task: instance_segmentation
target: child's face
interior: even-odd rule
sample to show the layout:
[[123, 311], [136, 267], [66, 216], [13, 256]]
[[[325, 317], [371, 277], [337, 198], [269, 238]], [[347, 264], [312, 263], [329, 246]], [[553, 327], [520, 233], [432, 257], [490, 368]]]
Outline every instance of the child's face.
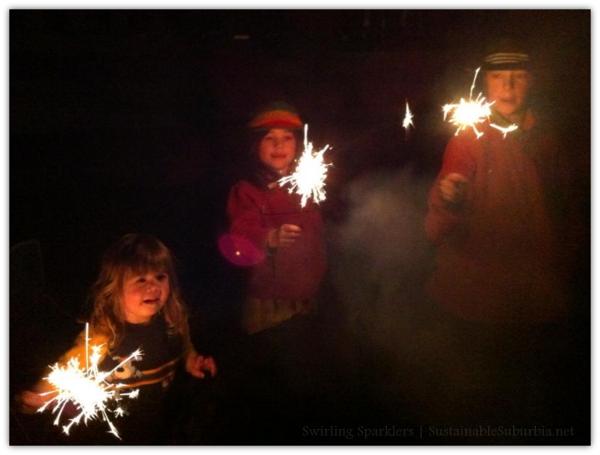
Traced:
[[485, 72], [485, 80], [488, 100], [495, 101], [493, 108], [504, 116], [508, 117], [520, 111], [524, 107], [527, 95], [531, 85], [532, 80], [530, 72], [525, 70], [493, 70]]
[[154, 271], [141, 274], [130, 273], [126, 274], [123, 285], [122, 300], [122, 308], [127, 322], [135, 324], [140, 324], [149, 322], [153, 316], [157, 314], [164, 306], [168, 300], [170, 292], [169, 276], [166, 272], [158, 271]]
[[290, 130], [278, 128], [272, 128], [261, 140], [258, 147], [259, 158], [262, 163], [281, 174], [285, 174], [288, 170], [295, 156], [296, 148], [296, 140], [295, 136]]

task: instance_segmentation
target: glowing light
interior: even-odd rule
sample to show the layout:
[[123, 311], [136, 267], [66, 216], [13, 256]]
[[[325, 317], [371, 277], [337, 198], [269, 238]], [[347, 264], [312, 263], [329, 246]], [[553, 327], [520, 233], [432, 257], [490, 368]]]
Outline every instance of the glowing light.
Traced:
[[304, 130], [304, 150], [299, 160], [294, 173], [278, 180], [278, 185], [283, 186], [290, 183], [289, 193], [295, 192], [301, 196], [301, 206], [305, 207], [307, 201], [310, 197], [317, 204], [326, 199], [324, 187], [328, 168], [332, 163], [324, 163], [323, 158], [324, 153], [328, 150], [329, 144], [317, 152], [313, 152], [313, 144], [307, 140], [308, 125], [306, 124]]
[[50, 367], [51, 371], [46, 380], [52, 385], [54, 390], [40, 394], [45, 395], [57, 394], [36, 411], [42, 413], [53, 404], [52, 413], [57, 415], [53, 423], [59, 425], [62, 413], [68, 403], [72, 403], [79, 412], [75, 417], [71, 418], [68, 424], [61, 427], [67, 436], [72, 426], [78, 424], [83, 420], [84, 424], [101, 416], [103, 421], [107, 423], [110, 433], [121, 440], [117, 429], [110, 419], [110, 413], [115, 417], [122, 417], [125, 412], [118, 404], [114, 409], [110, 407], [112, 402], [117, 403], [121, 401], [124, 396], [134, 400], [139, 394], [139, 388], [125, 393], [120, 390], [125, 384], [108, 382], [107, 378], [111, 376], [113, 372], [132, 359], [139, 360], [143, 352], [139, 349], [134, 352], [110, 371], [99, 371], [98, 366], [102, 346], [91, 346], [91, 356], [89, 352], [88, 341], [89, 325], [86, 323], [85, 336], [85, 368], [81, 368], [78, 357], [71, 357], [65, 366], [54, 365]]
[[218, 240], [218, 247], [223, 257], [236, 266], [245, 267], [253, 266], [263, 262], [265, 259], [265, 252], [248, 239], [240, 235], [229, 233], [225, 233], [220, 236]]
[[514, 131], [518, 129], [518, 127], [516, 124], [512, 124], [506, 127], [502, 127], [496, 124], [490, 122], [490, 126], [498, 130], [503, 134], [503, 138], [505, 138], [507, 134]]
[[406, 102], [405, 116], [403, 120], [402, 126], [404, 127], [407, 132], [408, 128], [412, 126], [414, 128], [413, 118], [415, 118], [410, 110], [408, 102]]
[[[491, 114], [491, 107], [495, 102], [488, 102], [480, 92], [473, 101], [472, 95], [475, 84], [480, 68], [477, 68], [471, 87], [468, 100], [461, 98], [459, 102], [447, 104], [442, 107], [444, 115], [444, 121], [450, 113], [449, 123], [458, 126], [455, 135], [468, 128], [472, 129], [478, 140], [484, 133], [477, 129], [477, 125], [488, 121]], [[517, 125], [513, 124], [505, 128], [500, 127], [497, 125], [489, 124], [502, 132], [505, 138], [507, 133], [518, 129]]]

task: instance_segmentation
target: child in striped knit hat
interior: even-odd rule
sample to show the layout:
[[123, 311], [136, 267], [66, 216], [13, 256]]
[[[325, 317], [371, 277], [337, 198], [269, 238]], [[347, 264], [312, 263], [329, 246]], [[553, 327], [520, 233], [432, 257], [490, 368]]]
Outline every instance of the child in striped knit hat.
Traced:
[[430, 193], [426, 226], [428, 237], [438, 245], [437, 267], [430, 288], [435, 300], [460, 317], [471, 320], [521, 323], [555, 320], [563, 317], [566, 309], [563, 292], [559, 285], [557, 229], [562, 207], [556, 204], [562, 200], [558, 193], [564, 192], [568, 178], [563, 173], [568, 166], [557, 166], [562, 157], [550, 130], [542, 126], [530, 106], [529, 99], [533, 79], [530, 55], [519, 40], [506, 38], [493, 43], [484, 57], [482, 65], [486, 96], [493, 103], [491, 121], [503, 127], [514, 124], [519, 128], [505, 136], [487, 123], [482, 129], [484, 135], [478, 138], [468, 132], [452, 137], [446, 148], [440, 173]]
[[258, 111], [248, 124], [252, 137], [251, 151], [255, 167], [247, 178], [236, 183], [230, 191], [227, 209], [230, 222], [230, 237], [235, 244], [235, 262], [249, 267], [247, 292], [242, 312], [242, 326], [246, 333], [253, 334], [274, 327], [291, 318], [312, 312], [314, 299], [325, 271], [325, 260], [322, 219], [317, 205], [310, 203], [302, 209], [298, 195], [292, 194], [278, 185], [277, 180], [289, 174], [300, 151], [302, 142], [300, 135], [303, 125], [301, 118], [293, 107], [283, 102], [274, 102]]
[[[550, 127], [537, 116], [529, 101], [534, 81], [532, 60], [521, 39], [497, 39], [483, 57], [481, 64], [486, 97], [493, 104], [491, 122], [502, 127], [514, 124], [519, 128], [505, 135], [487, 123], [481, 127], [482, 137], [467, 130], [452, 137], [447, 144], [439, 173], [429, 193], [429, 208], [425, 224], [427, 235], [436, 247], [436, 263], [427, 288], [430, 299], [439, 307], [446, 338], [458, 341], [448, 366], [448, 382], [454, 388], [446, 399], [453, 404], [453, 422], [551, 422], [563, 420], [574, 395], [557, 396], [556, 391], [573, 389], [578, 367], [564, 367], [572, 363], [575, 338], [569, 327], [575, 296], [569, 290], [569, 257], [578, 234], [572, 209], [573, 155], [567, 155]], [[477, 373], [465, 376], [464, 370]]]

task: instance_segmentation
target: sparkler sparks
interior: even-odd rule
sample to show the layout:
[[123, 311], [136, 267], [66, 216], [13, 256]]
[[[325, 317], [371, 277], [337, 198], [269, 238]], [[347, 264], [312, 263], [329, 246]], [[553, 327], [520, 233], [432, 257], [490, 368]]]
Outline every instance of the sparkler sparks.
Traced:
[[[470, 90], [468, 101], [463, 98], [457, 103], [446, 104], [442, 107], [445, 121], [449, 113], [450, 115], [449, 122], [457, 127], [455, 135], [468, 128], [472, 129], [478, 140], [484, 133], [477, 129], [477, 125], [488, 121], [491, 114], [491, 107], [496, 101], [488, 102], [480, 92], [473, 101], [472, 95], [475, 84], [480, 68], [477, 68]], [[511, 132], [517, 129], [517, 125], [513, 124], [505, 128], [499, 126], [494, 124], [489, 125], [501, 131], [505, 138], [507, 133]]]
[[413, 118], [415, 118], [410, 110], [408, 102], [406, 100], [406, 105], [405, 116], [403, 120], [402, 126], [404, 127], [407, 132], [408, 128], [412, 126], [414, 128]]
[[512, 124], [506, 127], [502, 127], [496, 124], [490, 122], [490, 126], [498, 130], [502, 133], [504, 138], [505, 138], [507, 134], [514, 131], [518, 129], [518, 125]]
[[66, 366], [55, 365], [50, 367], [51, 371], [46, 380], [53, 386], [54, 390], [40, 394], [45, 395], [57, 394], [36, 411], [42, 413], [53, 404], [52, 413], [57, 415], [53, 423], [59, 426], [61, 415], [68, 403], [72, 403], [79, 412], [75, 417], [71, 418], [68, 425], [63, 425], [63, 431], [67, 436], [72, 426], [80, 423], [83, 418], [84, 424], [101, 416], [108, 426], [111, 434], [121, 440], [117, 429], [109, 418], [109, 413], [121, 418], [125, 412], [119, 405], [114, 409], [109, 406], [111, 401], [118, 403], [124, 396], [134, 400], [139, 394], [139, 388], [125, 393], [120, 390], [125, 384], [107, 382], [107, 378], [120, 367], [132, 359], [139, 360], [143, 352], [139, 349], [134, 352], [110, 371], [99, 371], [98, 366], [101, 356], [101, 346], [90, 346], [93, 353], [89, 354], [88, 343], [88, 324], [86, 324], [85, 335], [85, 368], [81, 368], [78, 357], [73, 357], [68, 361]]
[[278, 180], [278, 185], [283, 186], [290, 183], [289, 193], [295, 192], [301, 196], [301, 206], [305, 207], [308, 199], [312, 198], [316, 204], [326, 199], [324, 187], [327, 174], [327, 170], [331, 163], [324, 163], [323, 158], [323, 154], [328, 150], [329, 144], [317, 152], [313, 152], [313, 144], [307, 140], [308, 125], [306, 124], [304, 130], [304, 150], [299, 160], [294, 173]]

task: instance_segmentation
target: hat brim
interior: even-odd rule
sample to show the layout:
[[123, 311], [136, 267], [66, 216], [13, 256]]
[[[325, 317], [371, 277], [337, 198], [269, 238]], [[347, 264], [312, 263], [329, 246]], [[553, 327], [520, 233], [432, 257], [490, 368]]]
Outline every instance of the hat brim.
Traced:
[[282, 128], [289, 129], [297, 129], [302, 128], [303, 124], [299, 116], [292, 112], [284, 110], [273, 110], [261, 114], [256, 117], [248, 124], [249, 128], [256, 129]]

